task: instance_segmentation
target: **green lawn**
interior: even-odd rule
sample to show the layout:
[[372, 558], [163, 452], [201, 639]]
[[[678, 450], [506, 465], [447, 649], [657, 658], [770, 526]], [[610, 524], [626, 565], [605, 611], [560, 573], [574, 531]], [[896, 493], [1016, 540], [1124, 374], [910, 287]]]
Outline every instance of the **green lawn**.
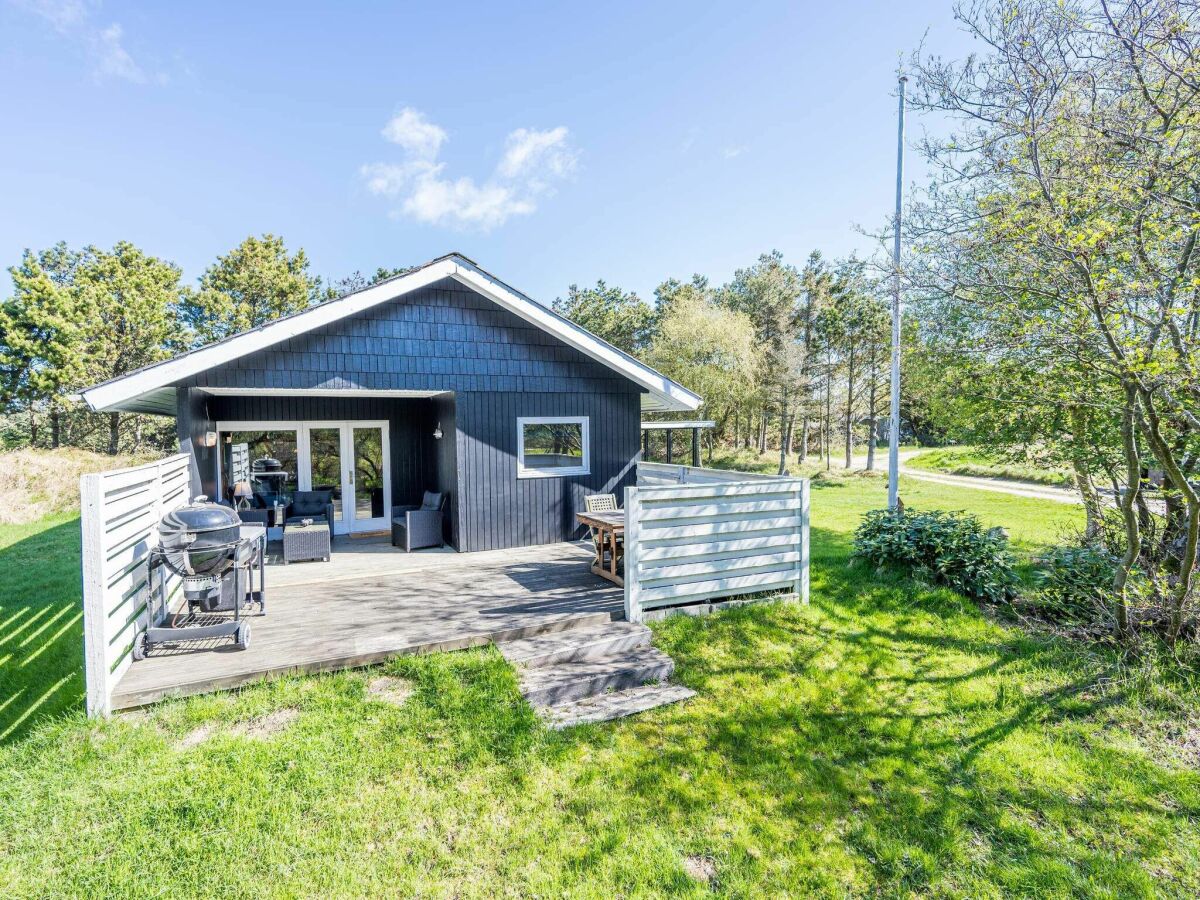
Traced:
[[1071, 475], [1066, 469], [1054, 469], [1027, 463], [1000, 459], [970, 446], [960, 446], [927, 450], [907, 459], [905, 466], [950, 474], [1020, 480], [1056, 486], [1071, 486]]
[[[89, 724], [75, 712], [36, 719], [80, 702], [75, 523], [54, 523], [3, 537], [0, 684], [13, 697], [0, 752], [0, 895], [7, 896], [702, 896], [1153, 896], [1193, 897], [1200, 893], [1200, 734], [1193, 686], [1108, 654], [996, 625], [958, 596], [848, 564], [849, 535], [862, 512], [882, 502], [883, 481], [859, 476], [813, 490], [813, 605], [768, 604], [698, 619], [681, 617], [656, 625], [656, 643], [677, 658], [680, 679], [700, 693], [694, 700], [611, 725], [547, 733], [520, 699], [512, 672], [492, 649], [396, 660], [383, 669], [412, 681], [416, 693], [400, 708], [368, 697], [364, 672], [279, 680], [231, 694], [169, 702], [149, 713]], [[1055, 538], [1079, 513], [1062, 505], [906, 481], [902, 492], [909, 507], [972, 508], [987, 522], [1008, 526], [1022, 550]], [[263, 740], [237, 733], [248, 721], [282, 709], [295, 715], [283, 731]], [[685, 873], [689, 856], [715, 874], [707, 885]]]

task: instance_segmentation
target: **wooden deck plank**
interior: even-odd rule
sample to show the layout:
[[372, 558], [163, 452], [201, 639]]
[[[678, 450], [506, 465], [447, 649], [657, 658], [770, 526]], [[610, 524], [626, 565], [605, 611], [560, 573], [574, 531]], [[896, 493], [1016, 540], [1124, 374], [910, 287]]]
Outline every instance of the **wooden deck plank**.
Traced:
[[153, 651], [147, 659], [132, 664], [117, 686], [112, 703], [114, 710], [142, 705], [167, 697], [233, 688], [271, 675], [332, 670], [374, 664], [395, 655], [452, 650], [558, 630], [580, 624], [623, 618], [622, 591], [588, 572], [591, 548], [578, 542], [466, 554], [439, 552], [404, 554], [383, 541], [338, 540], [331, 561], [267, 567], [267, 615], [251, 615], [252, 635], [250, 648], [238, 652], [220, 641], [215, 649], [195, 644]]

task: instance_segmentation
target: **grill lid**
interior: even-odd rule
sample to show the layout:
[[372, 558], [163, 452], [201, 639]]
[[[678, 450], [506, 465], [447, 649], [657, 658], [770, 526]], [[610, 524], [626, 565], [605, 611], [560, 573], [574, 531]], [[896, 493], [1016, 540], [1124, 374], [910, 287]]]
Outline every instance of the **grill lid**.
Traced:
[[238, 526], [242, 523], [236, 512], [231, 508], [208, 502], [206, 496], [197, 496], [193, 501], [166, 514], [160, 522], [159, 531], [164, 534], [185, 533], [204, 533]]

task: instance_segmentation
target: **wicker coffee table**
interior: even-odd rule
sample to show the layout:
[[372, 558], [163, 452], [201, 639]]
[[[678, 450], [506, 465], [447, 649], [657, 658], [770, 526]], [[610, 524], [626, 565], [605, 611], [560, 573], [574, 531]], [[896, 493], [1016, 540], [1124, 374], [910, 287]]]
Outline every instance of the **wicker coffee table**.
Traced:
[[330, 557], [330, 532], [327, 524], [314, 524], [310, 525], [285, 525], [283, 536], [283, 555], [285, 564], [295, 561], [312, 560], [321, 560], [328, 561]]

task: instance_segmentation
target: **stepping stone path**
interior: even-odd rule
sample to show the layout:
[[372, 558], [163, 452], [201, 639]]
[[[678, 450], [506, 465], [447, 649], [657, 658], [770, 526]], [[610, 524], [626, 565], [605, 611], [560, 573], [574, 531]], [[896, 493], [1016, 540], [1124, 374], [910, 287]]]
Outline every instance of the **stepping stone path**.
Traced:
[[675, 669], [673, 659], [650, 645], [651, 632], [645, 625], [614, 621], [576, 627], [496, 644], [501, 653], [517, 670], [523, 695], [552, 729], [605, 721], [634, 714], [695, 696], [693, 690], [668, 682]]

